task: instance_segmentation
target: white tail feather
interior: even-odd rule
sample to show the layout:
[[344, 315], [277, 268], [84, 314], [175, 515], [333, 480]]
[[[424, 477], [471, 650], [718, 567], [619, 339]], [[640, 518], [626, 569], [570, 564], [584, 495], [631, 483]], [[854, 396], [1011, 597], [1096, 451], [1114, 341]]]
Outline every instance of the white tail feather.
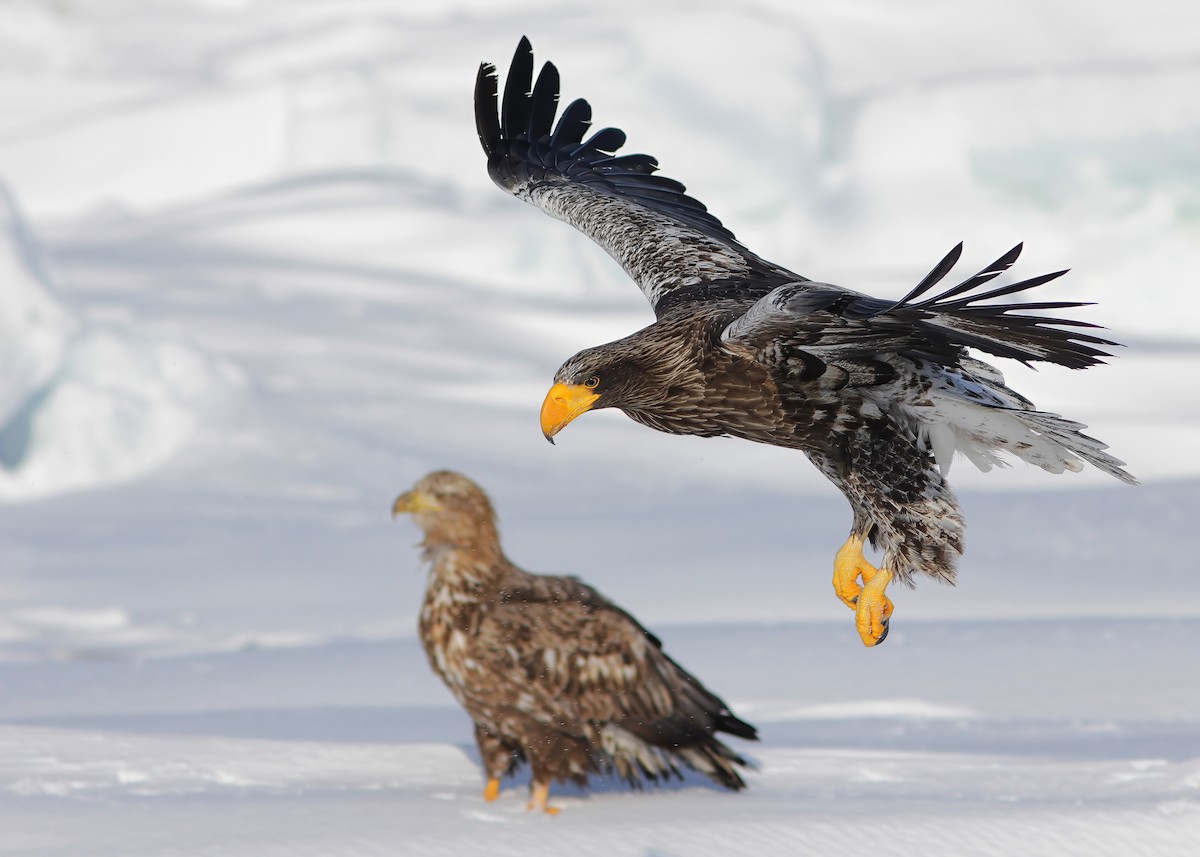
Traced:
[[610, 758], [619, 775], [627, 780], [640, 780], [642, 775], [655, 779], [667, 779], [673, 776], [679, 776], [678, 768], [661, 751], [617, 725], [610, 723], [604, 726], [600, 733], [601, 747]]
[[1127, 483], [1137, 481], [1121, 467], [1124, 463], [1105, 452], [1107, 445], [1082, 433], [1085, 426], [1052, 413], [1034, 410], [1030, 402], [1004, 386], [1003, 379], [997, 369], [971, 360], [962, 374], [941, 373], [923, 401], [909, 405], [921, 421], [921, 436], [943, 474], [947, 473], [955, 452], [963, 454], [982, 471], [1007, 464], [1000, 455], [1006, 453], [1052, 473], [1082, 471], [1085, 461]]

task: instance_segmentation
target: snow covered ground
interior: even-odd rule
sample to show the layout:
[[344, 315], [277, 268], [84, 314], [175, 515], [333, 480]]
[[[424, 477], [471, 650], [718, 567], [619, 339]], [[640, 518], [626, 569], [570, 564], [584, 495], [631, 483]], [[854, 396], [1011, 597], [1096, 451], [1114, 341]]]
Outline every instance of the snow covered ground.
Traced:
[[603, 781], [589, 794], [559, 789], [557, 818], [526, 814], [523, 782], [485, 805], [468, 722], [427, 672], [416, 641], [341, 642], [291, 649], [261, 649], [141, 661], [83, 661], [0, 665], [6, 720], [0, 731], [5, 843], [12, 854], [679, 854], [839, 854], [857, 846], [859, 835], [900, 854], [1185, 854], [1200, 835], [1200, 752], [1190, 651], [1200, 620], [1110, 620], [908, 623], [870, 659], [831, 623], [671, 627], [667, 644], [762, 728], [762, 743], [746, 749], [759, 766], [745, 794], [724, 794], [698, 780], [642, 795]]
[[[1200, 580], [1189, 534], [1200, 503], [1200, 298], [1199, 15], [1171, 2], [733, 2], [709, 9], [672, 1], [399, 3], [380, 0], [33, 0], [0, 4], [0, 855], [751, 854], [1185, 854], [1200, 841]], [[1055, 294], [1100, 303], [1085, 312], [1128, 346], [1112, 364], [1083, 373], [1004, 366], [1013, 384], [1043, 406], [1088, 423], [1146, 484], [1133, 490], [1093, 473], [1056, 478], [1022, 468], [985, 475], [954, 467], [971, 528], [959, 587], [901, 591], [887, 645], [865, 651], [829, 588], [830, 560], [850, 521], [843, 500], [798, 456], [742, 443], [663, 437], [606, 412], [579, 421], [551, 449], [537, 431], [536, 412], [555, 367], [578, 348], [628, 333], [651, 318], [640, 295], [595, 247], [490, 185], [471, 123], [470, 88], [480, 59], [506, 63], [521, 33], [561, 68], [565, 96], [588, 96], [600, 122], [620, 125], [757, 251], [810, 276], [898, 297], [960, 238], [980, 266], [1024, 239], [1020, 274], [1073, 267]], [[641, 795], [602, 781], [588, 793], [559, 789], [557, 818], [526, 815], [520, 779], [487, 805], [467, 720], [428, 671], [412, 632], [423, 582], [412, 525], [387, 519], [392, 498], [431, 468], [462, 469], [493, 493], [511, 557], [535, 571], [579, 573], [663, 635], [669, 650], [762, 729], [748, 792], [728, 796], [696, 780]]]

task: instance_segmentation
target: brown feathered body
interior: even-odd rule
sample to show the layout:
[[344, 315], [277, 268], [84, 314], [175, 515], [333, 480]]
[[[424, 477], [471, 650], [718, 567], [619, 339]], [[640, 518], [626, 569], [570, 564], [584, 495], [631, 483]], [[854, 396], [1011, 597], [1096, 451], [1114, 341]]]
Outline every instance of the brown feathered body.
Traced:
[[614, 772], [633, 785], [679, 776], [681, 766], [691, 768], [732, 790], [745, 786], [737, 768], [747, 763], [715, 736], [720, 731], [753, 740], [756, 731], [662, 651], [661, 643], [628, 614], [577, 579], [530, 574], [513, 565], [502, 552], [493, 510], [485, 494], [467, 478], [444, 470], [424, 478], [411, 493], [434, 498], [437, 510], [413, 512], [425, 535], [423, 546], [430, 565], [429, 582], [419, 621], [420, 638], [431, 665], [474, 721], [476, 739], [488, 777], [498, 779], [513, 772], [522, 759], [531, 763], [533, 782], [572, 781], [583, 786], [592, 774]]

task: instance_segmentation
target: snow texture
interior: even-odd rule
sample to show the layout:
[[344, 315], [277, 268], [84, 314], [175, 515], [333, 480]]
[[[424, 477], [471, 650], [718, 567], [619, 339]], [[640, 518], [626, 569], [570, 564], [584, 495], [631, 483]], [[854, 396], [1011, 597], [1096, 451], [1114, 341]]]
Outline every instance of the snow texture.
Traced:
[[[0, 855], [618, 855], [837, 854], [864, 848], [900, 855], [1187, 855], [1200, 839], [1200, 588], [1189, 535], [1200, 503], [1200, 298], [1199, 13], [1177, 3], [1004, 2], [739, 0], [710, 8], [666, 0], [391, 3], [384, 0], [19, 0], [0, 7]], [[490, 184], [469, 104], [479, 61], [507, 62], [521, 34], [562, 71], [564, 97], [588, 97], [599, 123], [620, 125], [757, 253], [816, 279], [898, 299], [958, 240], [980, 265], [1023, 239], [1019, 276], [1072, 267], [1046, 299], [1098, 301], [1079, 313], [1127, 345], [1109, 365], [1082, 372], [1001, 365], [1008, 382], [1040, 407], [1087, 424], [1145, 484], [1131, 489], [1093, 469], [1054, 476], [1024, 465], [984, 474], [953, 468], [969, 527], [959, 586], [900, 591], [888, 643], [866, 651], [829, 586], [832, 556], [851, 523], [845, 503], [799, 455], [732, 441], [665, 437], [611, 412], [588, 415], [547, 446], [535, 420], [555, 367], [576, 350], [624, 335], [652, 319], [644, 298], [600, 249]], [[727, 795], [697, 778], [639, 794], [613, 782], [554, 790], [558, 817], [526, 814], [523, 776], [487, 805], [468, 720], [430, 673], [413, 635], [424, 579], [411, 523], [388, 521], [391, 500], [428, 470], [460, 468], [492, 493], [510, 556], [532, 571], [579, 574], [663, 636], [669, 652], [762, 729], [761, 744], [734, 743], [757, 764], [745, 793]]]
[[0, 278], [5, 284], [5, 300], [0, 303], [0, 500], [47, 496], [133, 478], [158, 468], [188, 442], [202, 414], [219, 412], [240, 384], [240, 374], [228, 363], [208, 357], [183, 340], [149, 336], [138, 332], [127, 322], [79, 322], [53, 296], [50, 268], [29, 226], [10, 195], [0, 187]]

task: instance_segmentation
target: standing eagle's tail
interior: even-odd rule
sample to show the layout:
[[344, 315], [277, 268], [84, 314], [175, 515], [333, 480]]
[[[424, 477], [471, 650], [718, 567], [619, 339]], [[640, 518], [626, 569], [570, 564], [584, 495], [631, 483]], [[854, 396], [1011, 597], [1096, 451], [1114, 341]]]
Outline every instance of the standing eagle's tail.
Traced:
[[604, 725], [600, 736], [607, 763], [622, 779], [636, 787], [641, 787], [643, 778], [654, 782], [682, 777], [678, 763], [707, 776], [718, 785], [735, 791], [745, 788], [746, 784], [739, 771], [738, 767], [751, 767], [750, 763], [725, 744], [708, 733], [703, 739], [681, 746], [669, 746], [658, 736], [647, 738], [644, 731], [639, 728], [640, 735], [625, 727], [611, 723]]
[[[751, 763], [715, 737], [720, 732], [748, 740], [757, 740], [757, 728], [736, 716], [725, 702], [663, 652], [659, 667], [665, 687], [670, 687], [671, 704], [668, 712], [653, 720], [628, 718], [606, 724], [601, 732], [601, 744], [611, 765], [622, 778], [638, 787], [643, 777], [652, 781], [680, 776], [679, 763], [707, 776], [719, 785], [732, 790], [739, 790], [747, 786], [738, 769], [752, 767]], [[661, 646], [655, 637], [647, 632], [648, 639]]]

